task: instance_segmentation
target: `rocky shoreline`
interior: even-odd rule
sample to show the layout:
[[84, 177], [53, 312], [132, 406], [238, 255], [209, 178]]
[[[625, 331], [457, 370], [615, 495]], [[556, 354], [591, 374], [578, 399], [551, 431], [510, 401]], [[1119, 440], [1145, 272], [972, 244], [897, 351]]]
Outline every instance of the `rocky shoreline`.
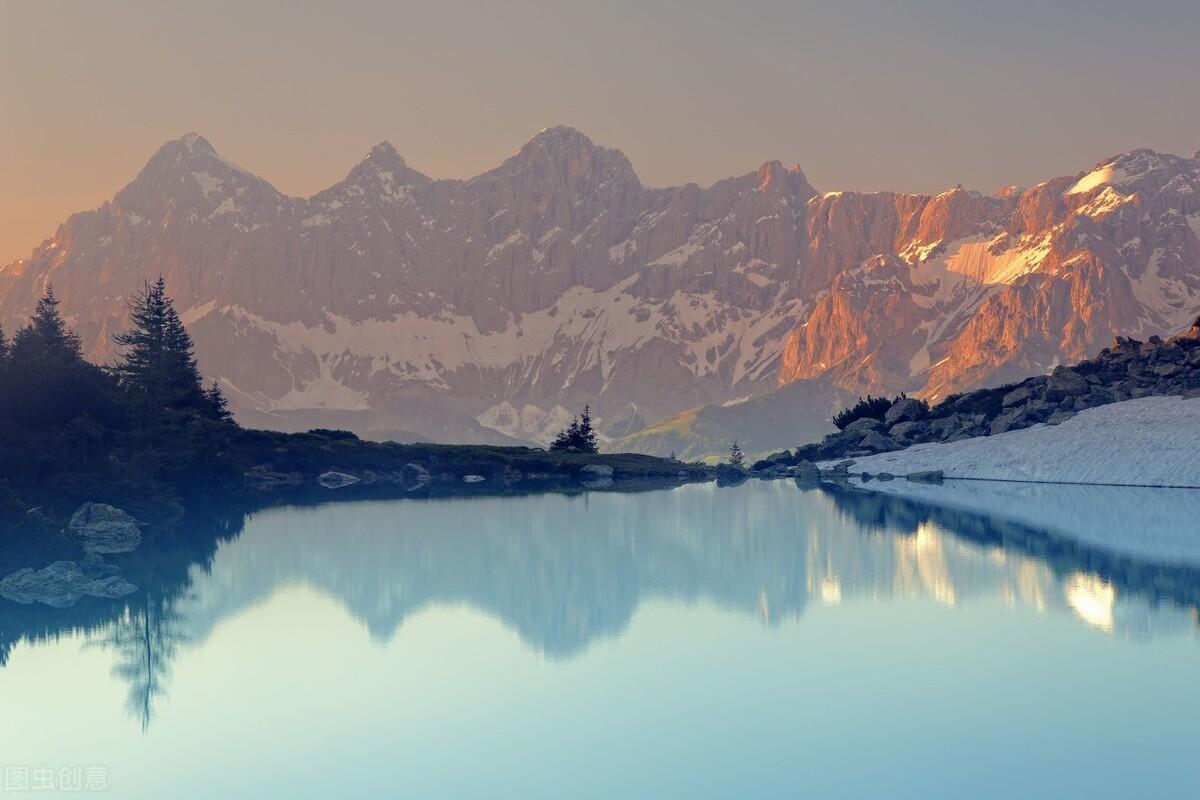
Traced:
[[1070, 367], [1058, 366], [1048, 375], [1030, 377], [1018, 383], [951, 396], [930, 409], [918, 400], [903, 397], [891, 405], [882, 418], [863, 417], [818, 442], [773, 454], [753, 464], [752, 473], [784, 478], [783, 469], [801, 464], [861, 457], [900, 450], [916, 444], [958, 441], [971, 438], [984, 437], [1041, 424], [1057, 425], [1088, 409], [1132, 399], [1154, 396], [1200, 397], [1200, 318], [1189, 331], [1170, 338], [1151, 337], [1147, 342], [1121, 337], [1097, 356]]

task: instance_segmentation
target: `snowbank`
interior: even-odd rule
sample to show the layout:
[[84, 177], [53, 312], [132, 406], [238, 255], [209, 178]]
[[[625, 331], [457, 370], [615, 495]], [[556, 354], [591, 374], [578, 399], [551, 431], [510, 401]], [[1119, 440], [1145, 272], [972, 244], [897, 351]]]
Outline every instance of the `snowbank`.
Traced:
[[900, 451], [855, 459], [854, 472], [904, 474], [915, 471], [942, 470], [947, 478], [1136, 486], [1200, 488], [1200, 398], [1148, 397], [1088, 409], [1057, 426], [1038, 425], [1025, 429], [949, 443], [920, 444]]

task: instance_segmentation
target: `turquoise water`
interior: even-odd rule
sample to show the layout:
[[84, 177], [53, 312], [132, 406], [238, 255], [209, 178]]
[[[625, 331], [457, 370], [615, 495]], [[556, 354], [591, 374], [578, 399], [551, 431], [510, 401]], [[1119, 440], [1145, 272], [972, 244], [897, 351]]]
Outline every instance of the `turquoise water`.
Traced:
[[802, 490], [784, 481], [729, 488], [701, 485], [645, 493], [360, 502], [259, 511], [230, 533], [128, 560], [125, 574], [144, 590], [123, 602], [84, 600], [75, 610], [38, 609], [0, 601], [4, 664], [0, 669], [0, 780], [45, 779], [74, 796], [72, 769], [121, 798], [472, 797], [486, 798], [849, 797], [923, 798], [1196, 796], [1200, 791], [1195, 735], [1200, 714], [1199, 580], [1191, 568], [1118, 558], [988, 518], [875, 496]]

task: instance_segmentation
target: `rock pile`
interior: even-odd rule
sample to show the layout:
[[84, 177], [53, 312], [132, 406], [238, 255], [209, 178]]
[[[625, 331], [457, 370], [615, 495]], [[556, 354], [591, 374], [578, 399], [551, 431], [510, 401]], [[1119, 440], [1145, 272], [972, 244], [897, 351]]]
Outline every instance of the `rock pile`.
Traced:
[[1200, 392], [1200, 318], [1189, 331], [1165, 340], [1154, 335], [1146, 342], [1120, 336], [1096, 357], [1070, 367], [1058, 366], [1048, 375], [1035, 376], [1015, 384], [951, 396], [930, 410], [911, 398], [899, 398], [880, 419], [862, 417], [817, 443], [775, 454], [754, 464], [754, 472], [769, 474], [800, 463], [859, 457], [897, 450], [924, 442], [948, 442], [1024, 428], [1040, 423], [1057, 424], [1086, 409], [1135, 398], [1158, 395], [1197, 396]]

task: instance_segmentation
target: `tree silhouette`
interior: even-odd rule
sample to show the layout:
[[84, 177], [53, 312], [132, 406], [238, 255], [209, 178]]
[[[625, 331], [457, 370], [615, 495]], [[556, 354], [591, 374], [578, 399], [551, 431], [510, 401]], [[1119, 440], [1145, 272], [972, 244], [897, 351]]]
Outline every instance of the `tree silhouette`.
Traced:
[[115, 336], [115, 341], [124, 348], [123, 356], [115, 371], [123, 386], [142, 406], [144, 415], [157, 415], [167, 409], [208, 411], [212, 409], [211, 399], [204, 390], [194, 354], [192, 341], [166, 292], [164, 279], [160, 276], [154, 283], [147, 282], [130, 303], [130, 330]]
[[744, 465], [745, 457], [738, 441], [734, 440], [729, 451], [728, 463], [734, 466], [741, 467]]
[[550, 445], [550, 450], [561, 451], [575, 451], [587, 453], [598, 453], [598, 441], [596, 433], [593, 427], [590, 412], [590, 405], [586, 405], [581, 415], [574, 418], [568, 427], [559, 433]]

